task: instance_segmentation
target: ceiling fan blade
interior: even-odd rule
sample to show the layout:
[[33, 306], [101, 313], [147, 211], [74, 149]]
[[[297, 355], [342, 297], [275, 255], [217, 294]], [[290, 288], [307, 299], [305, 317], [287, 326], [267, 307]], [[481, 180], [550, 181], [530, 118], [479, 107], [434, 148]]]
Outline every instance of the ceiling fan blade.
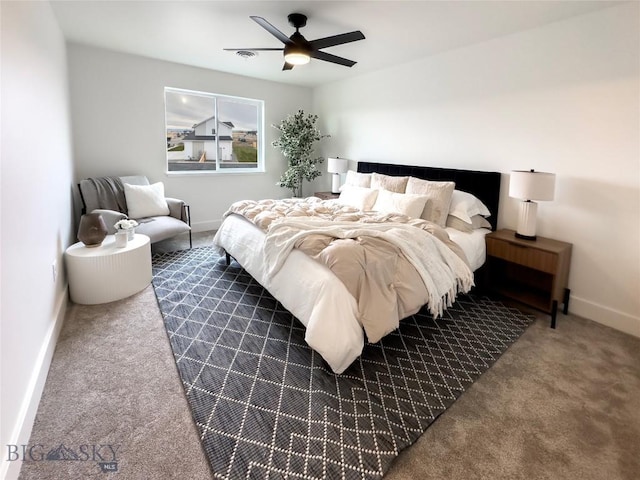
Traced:
[[290, 39], [283, 33], [263, 18], [258, 16], [251, 16], [249, 17], [257, 23], [274, 36], [284, 43], [287, 44], [291, 43]]
[[365, 39], [365, 37], [360, 30], [347, 33], [326, 37], [314, 40], [310, 42], [312, 48], [316, 49], [320, 49], [352, 42]]
[[357, 63], [357, 62], [341, 57], [324, 52], [320, 51], [312, 51], [309, 55], [313, 58], [349, 67], [351, 67]]
[[285, 62], [282, 69], [283, 71], [288, 70], [292, 70], [294, 67], [294, 65], [289, 63]]
[[225, 48], [222, 50], [227, 51], [281, 51], [284, 49], [282, 48]]

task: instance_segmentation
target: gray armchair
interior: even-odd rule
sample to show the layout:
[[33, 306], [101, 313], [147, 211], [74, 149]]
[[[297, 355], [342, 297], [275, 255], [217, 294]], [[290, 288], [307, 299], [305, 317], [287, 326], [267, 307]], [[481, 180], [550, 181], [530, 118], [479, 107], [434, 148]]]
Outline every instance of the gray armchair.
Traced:
[[[114, 225], [120, 219], [129, 218], [124, 191], [124, 184], [137, 185], [149, 185], [148, 179], [144, 176], [126, 176], [124, 177], [104, 177], [81, 180], [78, 185], [83, 206], [82, 213], [98, 212], [102, 214], [110, 234], [116, 233]], [[192, 248], [192, 240], [190, 222], [190, 208], [184, 201], [173, 198], [166, 198], [169, 209], [169, 215], [157, 216], [142, 218], [133, 218], [140, 224], [135, 228], [136, 232], [150, 237], [151, 243], [158, 242], [172, 237], [176, 235], [188, 232], [190, 245]]]

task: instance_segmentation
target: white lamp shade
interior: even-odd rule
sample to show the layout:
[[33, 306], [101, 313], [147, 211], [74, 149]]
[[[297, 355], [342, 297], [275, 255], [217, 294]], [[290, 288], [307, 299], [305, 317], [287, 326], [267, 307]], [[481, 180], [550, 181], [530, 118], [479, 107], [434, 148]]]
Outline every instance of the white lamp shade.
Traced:
[[327, 169], [328, 173], [337, 173], [339, 174], [348, 172], [348, 160], [340, 158], [328, 158]]
[[510, 197], [526, 200], [531, 200], [550, 201], [554, 199], [555, 181], [555, 174], [530, 170], [531, 171], [512, 171], [510, 176], [509, 193]]

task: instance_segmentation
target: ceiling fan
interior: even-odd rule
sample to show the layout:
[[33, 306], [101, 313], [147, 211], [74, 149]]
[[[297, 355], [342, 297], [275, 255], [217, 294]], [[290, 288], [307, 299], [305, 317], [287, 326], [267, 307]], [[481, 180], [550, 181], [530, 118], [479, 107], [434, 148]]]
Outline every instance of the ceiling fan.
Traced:
[[278, 39], [284, 44], [284, 48], [225, 48], [226, 51], [283, 51], [285, 62], [282, 70], [292, 70], [294, 66], [306, 64], [313, 58], [349, 67], [354, 66], [357, 62], [321, 51], [320, 49], [366, 39], [360, 30], [309, 41], [298, 31], [307, 24], [307, 18], [304, 14], [294, 13], [288, 15], [288, 23], [297, 30], [292, 35], [288, 37], [262, 17], [256, 16], [249, 17]]

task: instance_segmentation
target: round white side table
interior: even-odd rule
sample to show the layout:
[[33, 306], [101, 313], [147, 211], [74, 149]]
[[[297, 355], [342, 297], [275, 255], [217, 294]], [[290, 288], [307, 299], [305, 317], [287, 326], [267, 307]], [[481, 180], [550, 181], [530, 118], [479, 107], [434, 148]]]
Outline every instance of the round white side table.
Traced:
[[106, 303], [125, 298], [144, 289], [150, 284], [152, 278], [150, 238], [145, 235], [136, 234], [133, 240], [128, 241], [125, 247], [115, 247], [115, 235], [108, 235], [99, 247], [88, 248], [81, 242], [72, 245], [65, 251], [65, 263], [68, 276], [71, 300], [75, 303], [88, 305]]

